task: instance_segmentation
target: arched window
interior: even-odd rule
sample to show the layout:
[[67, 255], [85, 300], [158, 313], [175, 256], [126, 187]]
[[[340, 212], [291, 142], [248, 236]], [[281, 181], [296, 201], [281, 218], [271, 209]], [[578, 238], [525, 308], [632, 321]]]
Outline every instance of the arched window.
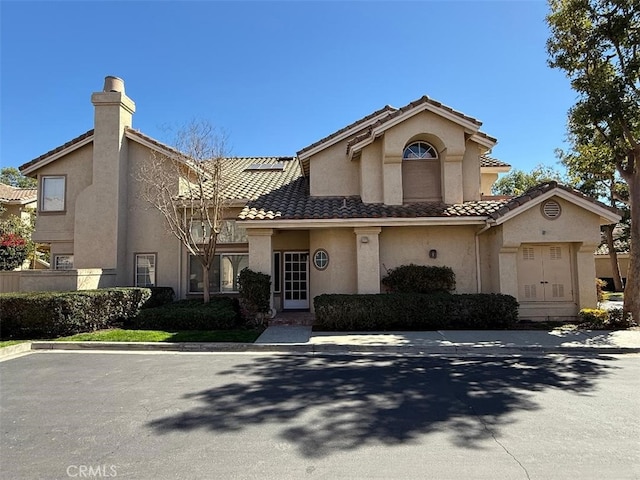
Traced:
[[403, 192], [403, 202], [407, 203], [431, 201], [441, 201], [441, 168], [437, 150], [430, 144], [423, 141], [417, 141], [406, 146], [403, 152], [402, 172]]
[[433, 146], [425, 142], [415, 142], [410, 145], [406, 147], [403, 153], [403, 159], [406, 160], [431, 159], [437, 159], [438, 157], [437, 152]]

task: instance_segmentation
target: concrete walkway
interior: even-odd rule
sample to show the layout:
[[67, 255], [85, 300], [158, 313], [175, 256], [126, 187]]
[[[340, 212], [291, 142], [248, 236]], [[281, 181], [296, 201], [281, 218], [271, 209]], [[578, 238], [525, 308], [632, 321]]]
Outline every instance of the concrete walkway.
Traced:
[[0, 349], [0, 361], [39, 350], [139, 352], [180, 352], [203, 353], [258, 352], [302, 353], [318, 354], [329, 353], [384, 353], [402, 355], [539, 355], [554, 353], [575, 355], [640, 354], [640, 330], [605, 331], [601, 330], [551, 330], [455, 331], [395, 332], [313, 332], [311, 326], [288, 326], [278, 325], [268, 327], [255, 343], [156, 343], [134, 342], [71, 342], [37, 341]]

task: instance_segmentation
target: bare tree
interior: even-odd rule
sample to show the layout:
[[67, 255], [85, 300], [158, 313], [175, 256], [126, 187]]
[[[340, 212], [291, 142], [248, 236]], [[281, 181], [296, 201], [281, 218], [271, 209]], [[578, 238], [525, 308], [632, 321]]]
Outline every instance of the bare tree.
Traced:
[[209, 274], [215, 258], [218, 234], [221, 229], [228, 203], [224, 195], [225, 185], [222, 163], [226, 153], [226, 137], [208, 122], [192, 121], [176, 133], [174, 146], [152, 151], [147, 161], [141, 163], [133, 177], [141, 183], [140, 195], [142, 199], [162, 214], [170, 231], [202, 265], [204, 303], [210, 302]]

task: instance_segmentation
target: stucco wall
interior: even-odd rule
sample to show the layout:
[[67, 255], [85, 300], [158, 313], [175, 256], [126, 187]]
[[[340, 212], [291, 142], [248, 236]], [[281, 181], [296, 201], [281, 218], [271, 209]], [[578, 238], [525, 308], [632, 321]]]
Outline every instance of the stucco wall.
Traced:
[[497, 226], [479, 235], [481, 282], [481, 293], [500, 293], [500, 280], [499, 257], [500, 250], [502, 243], [502, 226]]
[[135, 172], [139, 169], [141, 162], [147, 161], [151, 152], [148, 148], [133, 141], [128, 141], [128, 172], [129, 178], [126, 199], [128, 206], [126, 233], [126, 250], [123, 265], [124, 275], [118, 280], [132, 286], [135, 281], [135, 254], [150, 253], [156, 253], [156, 281], [158, 286], [172, 286], [178, 296], [182, 296], [180, 281], [180, 271], [181, 257], [183, 249], [179, 241], [170, 231], [162, 214], [148, 204], [140, 196], [141, 185], [135, 179]]
[[76, 204], [76, 200], [81, 191], [92, 183], [92, 145], [88, 144], [55, 161], [38, 170], [38, 178], [48, 175], [66, 175], [66, 190], [65, 205], [66, 211], [62, 213], [56, 213], [39, 212], [37, 216], [36, 227], [32, 237], [34, 241], [41, 242], [73, 241]]
[[354, 161], [350, 161], [346, 154], [346, 141], [342, 141], [324, 150], [313, 156], [310, 160], [310, 192], [312, 196], [345, 196], [360, 195], [359, 176], [359, 163]]
[[[412, 263], [419, 265], [447, 266], [452, 268], [456, 276], [456, 293], [476, 293], [477, 287], [475, 252], [475, 233], [479, 227], [467, 226], [457, 226], [437, 227], [384, 227], [380, 236], [380, 246], [381, 278], [385, 275], [387, 270]], [[437, 251], [437, 259], [429, 258], [429, 252], [432, 248]]]
[[310, 264], [310, 299], [322, 293], [339, 293], [352, 294], [357, 293], [356, 237], [352, 228], [336, 228], [334, 229], [325, 229], [311, 230], [309, 234], [309, 250], [311, 256], [319, 248], [326, 250], [329, 256], [329, 263], [326, 269], [321, 271], [316, 269], [312, 263], [312, 257]]

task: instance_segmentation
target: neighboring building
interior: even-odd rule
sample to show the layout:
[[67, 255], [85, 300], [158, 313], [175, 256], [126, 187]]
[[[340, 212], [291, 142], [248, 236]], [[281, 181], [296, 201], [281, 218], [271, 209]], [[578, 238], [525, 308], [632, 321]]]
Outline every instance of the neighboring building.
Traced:
[[[210, 280], [212, 291], [235, 292], [237, 274], [244, 266], [273, 275], [273, 304], [277, 310], [313, 309], [313, 297], [323, 293], [381, 293], [381, 279], [387, 270], [409, 263], [452, 267], [456, 275], [458, 293], [492, 292], [514, 295], [521, 304], [521, 318], [558, 318], [575, 316], [579, 308], [596, 307], [594, 252], [600, 243], [600, 225], [618, 222], [619, 216], [606, 206], [555, 182], [545, 183], [514, 199], [486, 197], [499, 173], [507, 171], [510, 166], [487, 156], [497, 140], [480, 131], [481, 122], [426, 97], [399, 109], [387, 106], [300, 150], [295, 157], [231, 158], [224, 160], [231, 181], [227, 193], [234, 202]], [[50, 244], [52, 271], [22, 274], [21, 290], [90, 288], [115, 285], [160, 285], [173, 287], [180, 298], [201, 293], [203, 282], [200, 266], [168, 231], [160, 214], [143, 204], [134, 172], [154, 151], [170, 155], [172, 149], [131, 128], [135, 105], [125, 94], [122, 80], [107, 76], [104, 91], [91, 95], [95, 110], [94, 129], [20, 167], [23, 174], [39, 179], [39, 204], [34, 240]]]
[[0, 204], [4, 209], [0, 214], [0, 219], [6, 219], [13, 215], [19, 217], [25, 222], [29, 222], [31, 213], [35, 211], [37, 202], [37, 189], [33, 189], [19, 188], [0, 183]]

